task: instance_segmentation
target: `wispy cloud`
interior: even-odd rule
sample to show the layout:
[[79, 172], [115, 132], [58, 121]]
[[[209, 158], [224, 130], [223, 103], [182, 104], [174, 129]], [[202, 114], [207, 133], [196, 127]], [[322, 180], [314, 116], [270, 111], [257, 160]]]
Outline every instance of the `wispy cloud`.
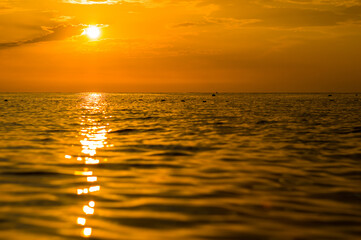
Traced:
[[58, 17], [54, 17], [50, 19], [52, 21], [61, 23], [68, 22], [69, 22], [74, 19], [74, 16], [56, 16]]
[[73, 4], [82, 4], [86, 5], [97, 4], [116, 4], [121, 2], [122, 1], [114, 0], [65, 0], [64, 2], [70, 3]]
[[259, 19], [246, 19], [226, 18], [206, 17], [205, 16], [204, 20], [196, 22], [185, 22], [173, 25], [173, 27], [177, 28], [196, 27], [208, 26], [217, 25], [222, 25], [228, 28], [239, 28], [248, 25], [261, 22], [261, 20]]
[[45, 33], [44, 35], [31, 39], [19, 41], [11, 42], [0, 43], [0, 49], [5, 48], [20, 46], [22, 45], [35, 43], [53, 41], [57, 41], [66, 39], [74, 36], [78, 36], [82, 35], [84, 27], [83, 25], [58, 25], [60, 26], [52, 27], [42, 27]]
[[97, 4], [104, 4], [109, 5], [125, 3], [144, 3], [149, 1], [143, 0], [63, 0], [64, 2], [74, 4], [92, 5]]
[[214, 4], [218, 6], [218, 10], [213, 13], [213, 17], [225, 18], [225, 17], [237, 19], [261, 19], [257, 27], [277, 27], [294, 28], [320, 26], [335, 26], [348, 21], [356, 21], [361, 20], [361, 0], [297, 0], [257, 0], [253, 1], [241, 0], [237, 1], [229, 0], [203, 0], [203, 4]]
[[12, 9], [13, 8], [8, 5], [3, 3], [2, 4], [0, 0], [0, 14], [4, 12], [8, 12], [12, 10]]

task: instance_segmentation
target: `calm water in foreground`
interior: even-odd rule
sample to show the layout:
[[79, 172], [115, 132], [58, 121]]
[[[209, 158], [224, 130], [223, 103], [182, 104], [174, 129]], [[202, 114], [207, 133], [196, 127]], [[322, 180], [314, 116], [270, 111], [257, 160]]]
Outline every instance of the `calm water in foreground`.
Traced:
[[241, 94], [219, 94], [213, 98], [210, 94], [54, 94], [0, 94], [0, 239], [77, 239], [166, 240], [293, 239], [358, 239], [361, 235], [361, 97], [354, 94]]

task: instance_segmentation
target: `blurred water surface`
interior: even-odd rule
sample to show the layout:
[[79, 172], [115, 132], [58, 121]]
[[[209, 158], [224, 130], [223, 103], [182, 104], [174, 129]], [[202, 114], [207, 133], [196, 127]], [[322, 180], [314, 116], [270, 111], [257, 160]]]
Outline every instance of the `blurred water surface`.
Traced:
[[159, 240], [196, 239], [208, 240], [249, 239], [357, 239], [361, 234], [361, 97], [353, 94], [239, 94], [120, 94], [83, 93], [79, 94], [42, 93], [0, 94], [0, 239], [7, 239], [145, 239]]

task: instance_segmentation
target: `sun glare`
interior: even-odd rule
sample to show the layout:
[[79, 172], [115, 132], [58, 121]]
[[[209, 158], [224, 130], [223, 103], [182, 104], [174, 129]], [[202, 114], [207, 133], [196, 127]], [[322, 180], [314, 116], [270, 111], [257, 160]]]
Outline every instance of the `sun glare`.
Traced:
[[84, 34], [86, 34], [89, 38], [94, 40], [99, 38], [101, 33], [100, 28], [96, 26], [89, 26], [88, 28], [84, 29]]

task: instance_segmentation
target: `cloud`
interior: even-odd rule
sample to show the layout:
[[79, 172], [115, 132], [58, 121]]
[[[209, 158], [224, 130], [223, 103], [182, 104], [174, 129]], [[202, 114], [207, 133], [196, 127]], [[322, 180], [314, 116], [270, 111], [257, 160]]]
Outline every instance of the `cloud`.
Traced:
[[92, 5], [97, 4], [104, 4], [109, 5], [125, 3], [144, 3], [148, 1], [136, 0], [63, 0], [64, 2], [74, 4]]
[[9, 12], [9, 11], [13, 10], [12, 7], [8, 6], [10, 5], [2, 4], [0, 2], [0, 14], [5, 12]]
[[122, 1], [114, 0], [65, 0], [65, 2], [73, 4], [82, 4], [86, 5], [97, 4], [116, 4]]
[[19, 46], [27, 44], [37, 43], [41, 42], [56, 41], [67, 39], [67, 38], [75, 36], [79, 36], [82, 34], [84, 27], [83, 25], [58, 25], [60, 26], [52, 27], [42, 27], [42, 28], [45, 32], [46, 33], [42, 36], [27, 40], [18, 41], [14, 42], [10, 42], [0, 43], [0, 49]]
[[61, 23], [65, 22], [69, 22], [74, 19], [74, 16], [59, 16], [57, 17], [56, 17], [49, 19], [55, 22], [60, 22], [58, 23], [63, 22]]
[[[177, 24], [173, 23], [173, 27], [184, 27], [205, 26], [216, 23], [212, 21], [195, 20], [194, 16], [197, 15], [201, 18], [208, 17], [212, 17], [221, 21], [225, 27], [239, 27], [248, 24], [250, 20], [254, 27], [293, 28], [320, 26], [336, 26], [343, 23], [352, 21], [357, 22], [361, 20], [361, 0], [251, 0], [156, 0], [62, 0], [69, 3], [78, 4], [106, 4], [110, 5], [114, 4], [137, 3], [146, 7], [157, 8], [171, 7], [176, 8], [183, 12], [184, 21]], [[192, 20], [186, 19], [187, 15], [193, 16]], [[206, 11], [207, 7], [211, 8]]]
[[218, 25], [222, 25], [229, 28], [239, 28], [247, 25], [261, 22], [261, 20], [259, 19], [246, 19], [226, 18], [205, 17], [204, 20], [196, 22], [186, 22], [178, 24], [173, 25], [173, 27], [178, 28], [194, 27], [199, 26], [207, 26]]
[[241, 0], [237, 1], [229, 0], [203, 0], [203, 4], [214, 4], [218, 6], [218, 10], [210, 16], [218, 18], [255, 19], [261, 20], [258, 25], [260, 27], [275, 27], [294, 28], [320, 26], [335, 26], [348, 21], [356, 21], [361, 20], [361, 0], [298, 0], [300, 1], [292, 0], [257, 0], [253, 1]]

